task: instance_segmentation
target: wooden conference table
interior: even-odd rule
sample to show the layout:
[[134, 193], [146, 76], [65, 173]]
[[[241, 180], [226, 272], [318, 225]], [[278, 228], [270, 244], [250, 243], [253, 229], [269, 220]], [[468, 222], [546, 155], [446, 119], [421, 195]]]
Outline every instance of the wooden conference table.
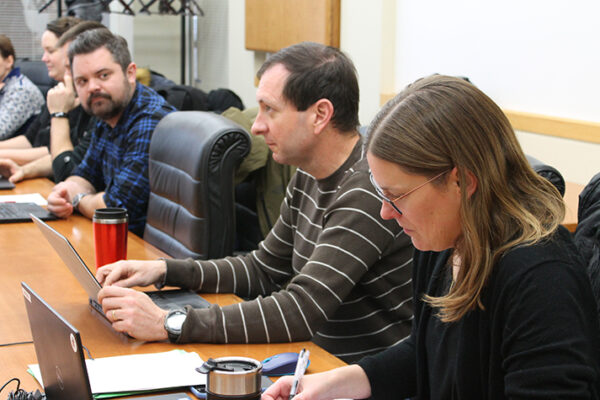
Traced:
[[[20, 342], [30, 342], [32, 339], [20, 284], [21, 280], [26, 283], [81, 332], [82, 341], [94, 358], [110, 356], [168, 351], [176, 348], [197, 352], [203, 360], [226, 356], [242, 356], [262, 360], [271, 355], [283, 352], [298, 351], [304, 347], [311, 351], [311, 363], [307, 373], [320, 372], [344, 365], [342, 361], [311, 342], [280, 343], [274, 344], [198, 344], [176, 345], [168, 343], [146, 343], [127, 338], [114, 332], [105, 320], [94, 313], [88, 303], [87, 295], [33, 223], [0, 224], [0, 386], [13, 377], [20, 378], [22, 387], [29, 391], [39, 388], [37, 382], [26, 372], [27, 364], [37, 363], [33, 343], [16, 344]], [[69, 239], [87, 265], [92, 269], [95, 267], [91, 221], [77, 214], [64, 220], [50, 221], [50, 225]], [[128, 240], [128, 259], [154, 259], [166, 255], [130, 232]], [[40, 193], [46, 197], [54, 184], [45, 179], [36, 179], [19, 183], [13, 191], [4, 191], [0, 194]], [[239, 298], [230, 294], [202, 294], [210, 302], [225, 305], [238, 302]]]

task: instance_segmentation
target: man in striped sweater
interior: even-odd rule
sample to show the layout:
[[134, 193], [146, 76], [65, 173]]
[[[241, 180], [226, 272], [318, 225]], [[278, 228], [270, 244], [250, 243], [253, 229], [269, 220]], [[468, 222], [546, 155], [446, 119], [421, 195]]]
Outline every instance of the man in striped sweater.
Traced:
[[[170, 340], [175, 342], [260, 343], [311, 340], [348, 363], [396, 344], [410, 333], [412, 317], [411, 268], [413, 250], [409, 239], [394, 221], [385, 221], [379, 218], [381, 202], [369, 180], [368, 166], [362, 156], [362, 139], [357, 131], [359, 92], [355, 69], [351, 61], [337, 49], [313, 43], [301, 43], [284, 49], [270, 57], [257, 73], [260, 81], [257, 93], [259, 112], [252, 129], [253, 134], [264, 135], [276, 161], [297, 166], [298, 170], [289, 184], [278, 221], [257, 250], [245, 255], [210, 261], [185, 260], [123, 261], [100, 268], [97, 278], [105, 285], [98, 296], [115, 329], [144, 340]], [[235, 305], [221, 307], [213, 304], [209, 309], [162, 310], [155, 306], [145, 294], [127, 287], [149, 284], [179, 286], [205, 292], [232, 292], [249, 300]]]

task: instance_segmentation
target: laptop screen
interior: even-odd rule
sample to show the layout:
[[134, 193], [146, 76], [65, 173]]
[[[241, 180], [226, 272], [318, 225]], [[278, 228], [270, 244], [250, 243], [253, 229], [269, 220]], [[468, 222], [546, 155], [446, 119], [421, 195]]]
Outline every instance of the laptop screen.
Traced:
[[32, 215], [31, 218], [38, 227], [49, 242], [84, 289], [88, 295], [90, 299], [96, 299], [101, 286], [95, 277], [87, 267], [84, 262], [72, 246], [68, 239], [48, 225], [39, 219]]
[[46, 398], [50, 400], [70, 400], [74, 399], [91, 400], [92, 396], [87, 371], [83, 354], [80, 335], [78, 331], [61, 316], [26, 284], [22, 282], [21, 284], [37, 358], [42, 377]]

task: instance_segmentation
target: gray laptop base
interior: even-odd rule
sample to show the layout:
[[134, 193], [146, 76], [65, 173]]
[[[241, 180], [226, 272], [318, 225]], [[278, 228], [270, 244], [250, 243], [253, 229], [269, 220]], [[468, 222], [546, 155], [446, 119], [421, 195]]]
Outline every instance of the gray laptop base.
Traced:
[[[97, 301], [98, 293], [102, 287], [76, 251], [67, 238], [39, 219], [32, 215], [31, 218], [77, 280], [88, 294], [90, 305], [103, 316], [108, 319], [104, 313], [101, 306]], [[192, 290], [177, 289], [175, 290], [166, 290], [145, 292], [158, 306], [164, 309], [182, 308], [187, 305], [197, 308], [207, 308], [211, 304]]]
[[[44, 389], [47, 400], [93, 400], [79, 332], [25, 283], [21, 282], [24, 297], [36, 354], [44, 385]], [[129, 400], [192, 400], [183, 392], [147, 397], [128, 397]]]
[[35, 203], [16, 203], [0, 202], [0, 223], [31, 222], [30, 213], [42, 220], [54, 220], [58, 218], [49, 211]]

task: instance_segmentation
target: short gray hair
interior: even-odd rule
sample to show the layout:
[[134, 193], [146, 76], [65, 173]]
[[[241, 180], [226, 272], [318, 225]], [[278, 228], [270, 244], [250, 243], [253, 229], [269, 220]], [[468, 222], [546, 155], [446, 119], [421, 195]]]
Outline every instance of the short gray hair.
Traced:
[[119, 64], [125, 73], [131, 61], [131, 57], [126, 40], [121, 36], [112, 34], [108, 29], [99, 28], [101, 29], [94, 29], [83, 32], [74, 39], [69, 46], [68, 54], [70, 65], [73, 66], [73, 59], [75, 55], [86, 54], [91, 53], [104, 46], [111, 54], [115, 62]]

